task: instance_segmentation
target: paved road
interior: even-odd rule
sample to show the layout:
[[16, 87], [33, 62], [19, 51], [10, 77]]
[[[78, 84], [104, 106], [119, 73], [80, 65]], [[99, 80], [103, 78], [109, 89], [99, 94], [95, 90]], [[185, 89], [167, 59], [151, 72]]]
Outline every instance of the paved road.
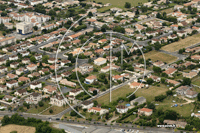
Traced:
[[[128, 123], [121, 126], [119, 124], [113, 125], [106, 125], [102, 122], [103, 123], [99, 122], [98, 124], [94, 124], [94, 122], [90, 122], [84, 121], [86, 122], [81, 121], [79, 122], [75, 121], [59, 120], [54, 120], [57, 118], [50, 117], [49, 116], [47, 117], [42, 116], [38, 115], [34, 115], [21, 113], [17, 113], [20, 115], [24, 117], [25, 119], [33, 117], [37, 119], [40, 119], [44, 121], [47, 121], [55, 123], [56, 121], [56, 123], [65, 124], [70, 124], [82, 126], [94, 126], [100, 128], [108, 128], [123, 129], [121, 128], [126, 129], [133, 129], [138, 130], [137, 126], [135, 125], [130, 124]], [[147, 132], [145, 131], [151, 131], [153, 133], [171, 133], [174, 132], [170, 129], [163, 128], [149, 127], [145, 127], [145, 129], [142, 129], [142, 126], [139, 130]], [[6, 115], [10, 116], [14, 114], [16, 112], [9, 112], [1, 111], [0, 114], [0, 116], [4, 116]], [[50, 118], [52, 119], [50, 121], [49, 117]]]

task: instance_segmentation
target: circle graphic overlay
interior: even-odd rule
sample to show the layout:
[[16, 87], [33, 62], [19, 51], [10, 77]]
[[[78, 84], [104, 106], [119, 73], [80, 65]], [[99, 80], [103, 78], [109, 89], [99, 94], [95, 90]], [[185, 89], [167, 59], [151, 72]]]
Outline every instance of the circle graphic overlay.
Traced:
[[[64, 100], [69, 106], [72, 110], [76, 112], [77, 114], [83, 118], [85, 118], [85, 116], [84, 116], [78, 112], [75, 108], [75, 107], [80, 105], [81, 103], [72, 106], [68, 101], [68, 100], [64, 95], [59, 84], [59, 81], [57, 79], [57, 64], [56, 66], [58, 59], [58, 54], [60, 46], [63, 41], [65, 37], [69, 32], [72, 27], [84, 18], [87, 16], [85, 15], [72, 24], [71, 26], [63, 36], [61, 40], [57, 49], [56, 55], [55, 66], [55, 72], [56, 82], [59, 90]], [[116, 85], [115, 87], [113, 86], [112, 88], [112, 60], [111, 62], [112, 54], [112, 50], [113, 44], [112, 45], [113, 39], [112, 35], [114, 35], [121, 36], [123, 39], [124, 35], [124, 34], [116, 32], [110, 31], [108, 32], [104, 32], [104, 34], [109, 34], [110, 36], [110, 45], [109, 43], [110, 49], [110, 65], [109, 63], [110, 69], [109, 68], [110, 72], [110, 88], [105, 91], [108, 91], [110, 94], [110, 102], [112, 101], [111, 96], [112, 98], [112, 90], [116, 89]], [[80, 52], [86, 44], [92, 40], [96, 36], [92, 36], [82, 45], [78, 52], [77, 57], [76, 55], [75, 70], [77, 79], [81, 87], [84, 91], [87, 94], [92, 98], [88, 99], [91, 100], [99, 96], [99, 94], [98, 94], [94, 96], [92, 95], [85, 89], [80, 81], [77, 70], [78, 63], [78, 59]], [[146, 68], [146, 62], [144, 54], [142, 50], [136, 42], [134, 41], [132, 46], [128, 52], [127, 46], [122, 43], [121, 46], [122, 52], [123, 50], [123, 48], [128, 55], [129, 55], [134, 46], [136, 45], [142, 54], [142, 56], [144, 60], [144, 71], [142, 77], [143, 81], [144, 80]], [[140, 87], [142, 85], [142, 81], [141, 81], [139, 86], [137, 87], [135, 91], [128, 96], [126, 97], [128, 98], [134, 94]], [[122, 84], [127, 84], [132, 81], [130, 80], [127, 81]], [[123, 54], [121, 60], [121, 63], [123, 63]]]

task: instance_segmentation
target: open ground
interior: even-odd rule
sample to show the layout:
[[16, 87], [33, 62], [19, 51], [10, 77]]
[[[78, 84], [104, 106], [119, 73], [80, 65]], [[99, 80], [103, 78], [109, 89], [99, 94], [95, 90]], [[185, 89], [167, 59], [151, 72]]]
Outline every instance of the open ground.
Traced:
[[35, 133], [36, 130], [35, 127], [26, 126], [16, 125], [10, 124], [12, 125], [8, 125], [0, 127], [0, 133], [9, 133], [13, 131], [17, 131], [17, 133]]
[[158, 60], [168, 63], [169, 63], [173, 62], [177, 60], [177, 57], [171, 55], [156, 51], [151, 51], [149, 52], [144, 54], [146, 60], [149, 59], [150, 59], [154, 62]]
[[181, 39], [177, 42], [172, 43], [161, 48], [163, 50], [170, 52], [174, 52], [179, 50], [180, 49], [185, 48], [191, 46], [200, 42], [200, 39], [199, 41], [200, 34], [198, 34], [196, 35], [191, 36], [184, 38], [186, 39]]

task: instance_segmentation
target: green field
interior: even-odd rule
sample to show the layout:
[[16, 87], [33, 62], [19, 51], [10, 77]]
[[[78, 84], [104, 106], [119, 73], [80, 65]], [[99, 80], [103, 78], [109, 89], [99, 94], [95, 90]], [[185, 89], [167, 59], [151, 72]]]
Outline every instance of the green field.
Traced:
[[200, 79], [198, 75], [197, 77], [193, 78], [192, 83], [193, 84], [199, 86], [200, 86]]
[[[131, 89], [127, 84], [126, 86], [124, 86], [116, 90], [112, 91], [111, 95], [112, 93], [112, 101], [116, 101], [119, 97], [126, 97], [126, 95], [133, 92], [134, 90], [135, 89]], [[110, 100], [110, 93], [106, 93], [108, 94], [102, 96], [98, 98], [97, 99], [97, 100], [99, 104], [104, 104], [102, 103], [107, 104], [108, 104]]]
[[175, 104], [174, 102], [173, 104], [169, 104], [156, 106], [156, 109], [162, 108], [164, 110], [173, 110], [180, 114], [181, 115], [185, 117], [189, 117], [191, 114], [193, 110], [195, 105], [193, 104], [192, 103], [183, 105], [182, 107], [178, 105], [178, 107], [170, 107], [174, 104]]
[[[42, 113], [44, 115], [54, 115], [59, 113], [68, 108], [70, 107], [68, 106], [62, 107], [64, 106], [60, 107], [56, 106], [53, 106], [47, 110]], [[53, 113], [49, 113], [49, 110], [52, 109], [53, 111]]]
[[32, 113], [36, 114], [41, 112], [47, 108], [51, 106], [48, 102], [43, 102], [44, 104], [45, 105], [41, 107], [39, 106], [38, 105], [36, 109], [35, 107], [30, 109], [26, 112], [31, 113]]
[[146, 60], [149, 59], [151, 59], [153, 61], [158, 61], [156, 60], [162, 61], [168, 63], [169, 63], [173, 62], [177, 60], [177, 57], [167, 54], [160, 52], [153, 50], [155, 51], [151, 51], [149, 52], [144, 54]]
[[145, 3], [149, 1], [147, 0], [125, 0], [127, 1], [119, 0], [96, 0], [96, 3], [101, 2], [104, 4], [109, 3], [111, 3], [111, 6], [109, 7], [115, 7], [124, 8], [125, 2], [127, 2], [131, 3], [132, 8], [133, 6], [137, 6], [138, 4], [138, 2], [143, 3]]
[[148, 102], [154, 101], [155, 96], [161, 95], [162, 94], [166, 94], [166, 92], [168, 89], [166, 86], [161, 84], [160, 87], [156, 86], [152, 86], [146, 89], [146, 88], [139, 89], [139, 90], [135, 93], [137, 97], [140, 96], [142, 96], [146, 98]]

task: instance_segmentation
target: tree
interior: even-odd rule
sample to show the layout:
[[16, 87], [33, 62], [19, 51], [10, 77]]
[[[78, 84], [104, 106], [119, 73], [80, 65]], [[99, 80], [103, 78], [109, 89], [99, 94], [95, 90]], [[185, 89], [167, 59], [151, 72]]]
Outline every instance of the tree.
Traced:
[[106, 32], [107, 28], [108, 30], [109, 28], [105, 23], [101, 28], [102, 33], [103, 32]]
[[89, 17], [93, 16], [92, 12], [90, 11], [88, 14]]
[[42, 101], [38, 101], [40, 102], [38, 103], [40, 107], [44, 106], [44, 103]]
[[33, 56], [31, 56], [30, 59], [31, 62], [36, 63], [36, 58]]
[[53, 112], [52, 108], [51, 110], [50, 108], [49, 113], [52, 114]]
[[126, 2], [124, 6], [126, 8], [131, 8], [131, 3], [127, 2]]
[[153, 103], [149, 103], [148, 105], [147, 103], [147, 108], [155, 110], [153, 109], [155, 109], [155, 105]]
[[149, 85], [153, 83], [153, 79], [151, 78], [149, 78], [145, 81], [147, 81], [147, 85], [148, 83]]
[[167, 96], [172, 95], [173, 95], [173, 91], [172, 90], [168, 90], [166, 93]]
[[48, 55], [44, 55], [42, 58], [42, 62], [47, 63], [48, 63], [49, 56]]
[[2, 17], [7, 15], [7, 12], [3, 11], [1, 14]]
[[200, 100], [200, 93], [199, 92], [197, 97], [199, 102]]
[[160, 67], [153, 66], [153, 71], [156, 73], [161, 73], [162, 71]]
[[34, 26], [33, 28], [36, 32], [38, 30], [38, 26]]
[[189, 78], [183, 78], [183, 80], [182, 84], [185, 85], [190, 85], [191, 83], [191, 79]]

